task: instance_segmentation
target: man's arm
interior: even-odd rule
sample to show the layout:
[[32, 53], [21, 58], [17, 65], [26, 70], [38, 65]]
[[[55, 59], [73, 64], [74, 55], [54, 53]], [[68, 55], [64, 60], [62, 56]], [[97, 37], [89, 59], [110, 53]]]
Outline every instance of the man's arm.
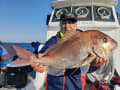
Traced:
[[[58, 38], [55, 36], [54, 36], [48, 40], [45, 44], [43, 48], [42, 48], [37, 56], [39, 59], [42, 55], [42, 53], [44, 53], [47, 49], [48, 48], [54, 44], [58, 41]], [[35, 71], [43, 73], [41, 72], [45, 72], [45, 66], [41, 64], [37, 63], [31, 65]]]

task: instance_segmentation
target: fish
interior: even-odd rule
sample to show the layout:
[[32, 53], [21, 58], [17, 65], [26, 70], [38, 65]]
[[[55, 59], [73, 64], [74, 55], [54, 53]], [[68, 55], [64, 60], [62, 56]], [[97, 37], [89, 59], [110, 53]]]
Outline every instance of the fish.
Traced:
[[64, 40], [53, 45], [49, 48], [43, 53], [42, 53], [40, 58], [36, 57], [36, 55], [29, 51], [23, 48], [17, 46], [13, 46], [13, 47], [16, 51], [18, 56], [19, 56], [18, 60], [16, 60], [10, 64], [14, 65], [19, 65], [32, 64], [37, 62], [38, 63], [42, 64], [51, 68], [57, 69], [60, 70], [66, 69], [77, 68], [81, 66], [84, 66], [90, 64], [97, 56], [101, 57], [105, 59], [109, 57], [117, 47], [118, 46], [116, 41], [112, 38], [106, 34], [98, 30], [86, 30], [88, 31], [78, 32], [77, 32], [70, 37], [65, 40]]

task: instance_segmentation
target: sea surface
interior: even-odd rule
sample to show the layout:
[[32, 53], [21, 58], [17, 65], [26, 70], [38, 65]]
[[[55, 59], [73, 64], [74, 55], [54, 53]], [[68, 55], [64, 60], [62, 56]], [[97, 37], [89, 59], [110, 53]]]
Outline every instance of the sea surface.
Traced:
[[4, 44], [12, 45], [16, 45], [24, 48], [28, 50], [33, 52], [34, 50], [34, 48], [33, 48], [31, 43], [13, 43], [9, 42], [11, 43], [6, 43]]

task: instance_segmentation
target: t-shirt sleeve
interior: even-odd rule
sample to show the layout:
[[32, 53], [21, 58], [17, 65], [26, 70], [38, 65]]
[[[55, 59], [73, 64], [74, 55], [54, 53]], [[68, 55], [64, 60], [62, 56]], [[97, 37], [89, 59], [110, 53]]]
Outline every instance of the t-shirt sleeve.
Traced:
[[51, 46], [57, 42], [58, 40], [57, 36], [54, 36], [52, 37], [47, 41], [46, 42], [42, 49], [38, 52], [40, 53], [43, 53], [44, 52]]

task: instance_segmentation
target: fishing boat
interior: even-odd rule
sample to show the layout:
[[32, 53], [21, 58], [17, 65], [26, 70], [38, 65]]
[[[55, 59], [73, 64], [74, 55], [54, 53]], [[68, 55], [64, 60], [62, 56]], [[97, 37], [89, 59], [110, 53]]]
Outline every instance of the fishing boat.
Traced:
[[98, 30], [103, 32], [107, 34], [113, 38], [118, 42], [118, 47], [116, 51], [113, 56], [114, 56], [115, 62], [115, 66], [120, 74], [119, 64], [120, 64], [119, 60], [120, 56], [120, 37], [119, 39], [120, 33], [120, 26], [117, 15], [115, 9], [116, 5], [118, 4], [118, 0], [57, 0], [53, 2], [52, 1], [51, 6], [53, 10], [51, 14], [47, 16], [47, 27], [48, 25], [47, 32], [47, 39], [48, 39], [52, 36], [56, 34], [60, 29], [60, 17], [63, 13], [65, 14], [69, 13], [73, 13], [78, 19], [77, 26], [77, 28], [83, 30], [83, 31], [88, 30]]
[[[98, 30], [107, 34], [118, 42], [118, 47], [113, 54], [114, 64], [114, 65], [117, 70], [120, 76], [120, 61], [119, 63], [120, 55], [120, 37], [119, 39], [120, 33], [120, 26], [118, 18], [120, 18], [120, 17], [117, 13], [115, 9], [118, 3], [118, 0], [57, 0], [51, 3], [52, 12], [49, 16], [48, 14], [46, 25], [47, 23], [47, 38], [48, 40], [51, 36], [56, 35], [56, 34], [60, 29], [60, 16], [63, 14], [73, 13], [78, 19], [77, 24], [77, 28], [84, 31], [89, 30]], [[118, 87], [116, 87], [116, 90], [120, 90], [120, 88]]]
[[[77, 28], [83, 30], [83, 31], [88, 30], [98, 30], [103, 32], [107, 34], [113, 38], [118, 42], [118, 47], [116, 51], [114, 52], [113, 56], [115, 63], [115, 67], [120, 75], [120, 64], [119, 60], [120, 56], [120, 37], [119, 39], [120, 33], [120, 26], [115, 8], [118, 3], [118, 0], [57, 0], [51, 3], [52, 13], [48, 15], [47, 18], [46, 22], [47, 26], [47, 41], [51, 36], [56, 35], [56, 34], [60, 29], [60, 17], [63, 13], [65, 14], [69, 13], [73, 13], [78, 19], [77, 26]], [[34, 84], [37, 89], [35, 90], [37, 90], [42, 87], [43, 87], [45, 81], [45, 77], [46, 73], [40, 74], [41, 73], [37, 73], [37, 77], [40, 77], [33, 80]], [[30, 84], [29, 84], [26, 86], [26, 90], [28, 90], [27, 87], [29, 87], [32, 85]], [[118, 86], [116, 90], [120, 90], [120, 89]], [[39, 50], [43, 47], [41, 46], [40, 46]], [[41, 90], [43, 90], [42, 88]], [[41, 83], [38, 83], [39, 82]]]

